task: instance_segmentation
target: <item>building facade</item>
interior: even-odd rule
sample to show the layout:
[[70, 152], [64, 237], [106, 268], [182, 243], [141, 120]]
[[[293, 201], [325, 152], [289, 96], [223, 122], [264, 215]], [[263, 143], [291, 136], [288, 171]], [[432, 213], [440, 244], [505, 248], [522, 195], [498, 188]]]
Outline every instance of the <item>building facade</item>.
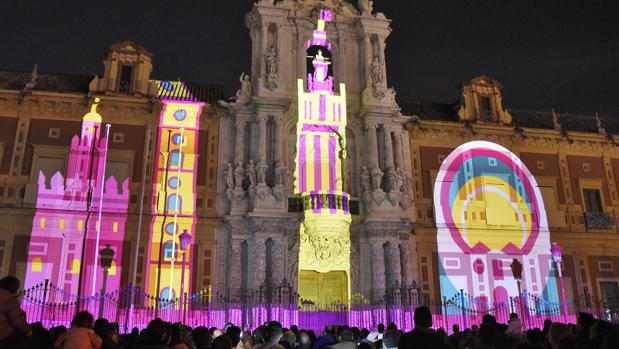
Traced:
[[[135, 282], [152, 294], [170, 297], [180, 293], [180, 276], [169, 272], [175, 267], [185, 272], [184, 290], [196, 291], [211, 286], [230, 300], [241, 300], [253, 291], [288, 283], [303, 296], [318, 303], [353, 300], [380, 302], [394, 285], [419, 286], [424, 300], [440, 300], [444, 261], [440, 253], [434, 194], [441, 167], [456, 149], [472, 141], [491, 142], [510, 154], [520, 175], [526, 167], [544, 210], [515, 215], [529, 227], [537, 212], [545, 212], [546, 243], [557, 242], [563, 247], [563, 270], [569, 299], [587, 288], [593, 296], [619, 297], [618, 215], [619, 156], [614, 135], [619, 126], [612, 118], [507, 109], [502, 100], [502, 85], [485, 75], [463, 83], [456, 103], [427, 103], [398, 98], [388, 85], [385, 46], [392, 27], [384, 14], [373, 12], [371, 1], [311, 0], [256, 1], [245, 20], [251, 40], [251, 72], [241, 74], [237, 96], [224, 101], [220, 87], [156, 80], [151, 76], [153, 55], [132, 41], [112, 45], [106, 54], [102, 77], [0, 71], [0, 273], [27, 277], [29, 272], [46, 270], [35, 240], [46, 237], [64, 241], [66, 234], [80, 235], [80, 222], [41, 220], [45, 209], [54, 209], [69, 218], [67, 206], [44, 207], [41, 192], [69, 186], [72, 136], [81, 133], [83, 117], [100, 97], [97, 109], [103, 124], [111, 124], [105, 174], [98, 182], [116, 182], [117, 195], [126, 195], [121, 218], [111, 220], [111, 234], [125, 234], [118, 242], [119, 286]], [[513, 225], [497, 224], [497, 217], [512, 217], [481, 196], [473, 210], [466, 210], [466, 221], [474, 223], [482, 236], [506, 236], [513, 233]], [[70, 280], [50, 277], [75, 293], [73, 257], [56, 262]], [[546, 256], [537, 262], [544, 287], [555, 285], [555, 267]], [[477, 258], [458, 260], [457, 268], [464, 272], [481, 269]], [[342, 256], [344, 267], [332, 269], [319, 267], [332, 256]], [[513, 277], [505, 264], [492, 264], [494, 276]], [[508, 181], [522, 198], [524, 210], [531, 196], [518, 191], [523, 181]], [[348, 239], [343, 243], [333, 243], [324, 237], [332, 230]], [[186, 231], [191, 238], [189, 248], [180, 254], [180, 235]], [[316, 177], [335, 181], [326, 191], [316, 187]], [[328, 210], [340, 218], [338, 226], [317, 211]], [[342, 107], [342, 119], [327, 123]], [[322, 90], [309, 82], [330, 83]], [[316, 109], [318, 121], [309, 116]], [[485, 280], [474, 285], [488, 287]]]

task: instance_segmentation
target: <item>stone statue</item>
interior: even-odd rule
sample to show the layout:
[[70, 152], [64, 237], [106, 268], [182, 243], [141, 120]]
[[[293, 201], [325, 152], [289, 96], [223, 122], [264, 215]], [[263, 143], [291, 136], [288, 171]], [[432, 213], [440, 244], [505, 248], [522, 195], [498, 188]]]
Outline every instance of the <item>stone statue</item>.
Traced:
[[401, 192], [403, 187], [406, 174], [402, 170], [400, 167], [397, 167], [395, 173], [396, 171], [396, 185], [395, 190], [399, 192]]
[[237, 91], [236, 95], [237, 99], [237, 102], [248, 102], [251, 94], [251, 82], [249, 74], [242, 73], [239, 79], [239, 80], [241, 84], [241, 88]]
[[286, 166], [281, 161], [276, 164], [275, 170], [275, 174], [276, 184], [279, 185], [283, 185], [287, 172]]
[[371, 15], [373, 10], [373, 1], [367, 0], [358, 0], [358, 8], [359, 8], [362, 15]]
[[234, 188], [234, 172], [233, 167], [231, 163], [227, 163], [227, 168], [224, 173], [225, 173], [226, 185], [228, 190], [233, 190]]
[[254, 161], [255, 160], [251, 159], [247, 167], [246, 174], [249, 180], [250, 184], [250, 186], [255, 186], [257, 182], [257, 175], [255, 167]]
[[378, 57], [374, 57], [374, 59], [372, 63], [370, 68], [371, 72], [371, 76], [373, 85], [376, 89], [383, 86], [383, 64], [380, 62]]
[[386, 175], [387, 175], [387, 186], [389, 191], [397, 191], [397, 178], [398, 176], [396, 172], [393, 168], [389, 168]]
[[408, 174], [404, 173], [403, 176], [403, 192], [407, 194], [411, 192], [413, 189], [413, 184], [414, 184], [412, 179]]
[[266, 54], [266, 58], [265, 59], [267, 71], [266, 80], [266, 87], [270, 90], [274, 90], [277, 88], [278, 70], [278, 65], [279, 57], [277, 51], [273, 45]]
[[261, 185], [266, 185], [267, 176], [268, 166], [264, 159], [261, 159], [256, 165], [257, 176], [258, 184]]
[[361, 184], [364, 192], [370, 191], [372, 190], [371, 186], [371, 182], [370, 173], [367, 167], [363, 165], [361, 175]]
[[605, 128], [602, 125], [602, 121], [597, 112], [595, 114], [596, 125], [598, 132], [599, 133], [603, 135], [607, 135]]
[[245, 174], [245, 170], [243, 166], [243, 162], [238, 162], [238, 164], [235, 170], [234, 171], [235, 185], [235, 189], [243, 189], [243, 182], [245, 178], [244, 176]]
[[384, 174], [382, 170], [377, 166], [371, 170], [372, 188], [372, 189], [376, 191], [381, 189], [381, 186], [382, 178]]

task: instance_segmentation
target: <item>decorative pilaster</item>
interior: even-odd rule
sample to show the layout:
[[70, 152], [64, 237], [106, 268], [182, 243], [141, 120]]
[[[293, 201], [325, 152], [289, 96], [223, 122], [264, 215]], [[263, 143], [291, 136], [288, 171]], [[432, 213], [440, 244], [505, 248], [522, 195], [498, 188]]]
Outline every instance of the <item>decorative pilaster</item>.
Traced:
[[236, 129], [235, 157], [235, 163], [244, 162], [245, 131], [246, 120], [237, 118], [235, 125]]
[[392, 136], [393, 140], [394, 150], [394, 158], [396, 169], [403, 170], [405, 169], [403, 157], [402, 139], [401, 132], [402, 134], [401, 128], [398, 128], [393, 130], [394, 131]]
[[384, 252], [383, 245], [381, 241], [375, 241], [371, 242], [372, 264], [373, 275], [372, 286], [372, 298], [375, 303], [381, 302], [384, 298], [386, 289], [385, 286], [385, 271]]
[[268, 116], [265, 114], [261, 113], [257, 115], [258, 127], [258, 161], [267, 161], [267, 122]]
[[[384, 144], [385, 150], [385, 166], [384, 171], [386, 172], [391, 169], [393, 169], [394, 163], [393, 145], [391, 131], [390, 127], [386, 125], [382, 126]], [[389, 188], [392, 189], [394, 188]]]
[[366, 127], [368, 140], [367, 145], [368, 143], [368, 166], [370, 170], [378, 166], [379, 162], [378, 161], [378, 150], [376, 129], [377, 125], [373, 123], [368, 121]]
[[251, 264], [253, 268], [253, 276], [252, 281], [250, 286], [251, 290], [258, 290], [260, 286], [264, 284], [266, 279], [266, 250], [265, 239], [256, 237], [254, 240], [254, 254], [252, 259]]
[[283, 130], [283, 115], [279, 115], [274, 117], [274, 139], [275, 139], [273, 148], [274, 152], [274, 163], [276, 164], [283, 161], [283, 155], [282, 157], [284, 144], [283, 137], [284, 139]]
[[241, 240], [235, 239], [234, 238], [230, 241], [231, 245], [230, 254], [229, 277], [229, 285], [228, 296], [231, 301], [237, 300], [241, 300], [242, 274], [241, 257], [242, 253]]

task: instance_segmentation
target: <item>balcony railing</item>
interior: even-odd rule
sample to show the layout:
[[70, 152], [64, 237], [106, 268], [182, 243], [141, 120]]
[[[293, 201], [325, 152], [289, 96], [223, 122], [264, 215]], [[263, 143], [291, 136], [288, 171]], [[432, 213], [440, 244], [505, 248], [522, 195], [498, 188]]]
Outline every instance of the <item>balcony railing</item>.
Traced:
[[612, 217], [608, 214], [603, 212], [585, 212], [584, 217], [585, 215], [585, 221], [587, 228], [592, 229], [610, 229], [613, 225], [613, 221]]

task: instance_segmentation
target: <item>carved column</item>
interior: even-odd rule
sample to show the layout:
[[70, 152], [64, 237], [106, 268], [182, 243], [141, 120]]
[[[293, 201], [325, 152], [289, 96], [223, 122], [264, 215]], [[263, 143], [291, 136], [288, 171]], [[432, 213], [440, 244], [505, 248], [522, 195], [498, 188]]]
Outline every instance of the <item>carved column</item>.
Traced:
[[246, 120], [242, 119], [237, 119], [235, 124], [236, 128], [235, 159], [235, 163], [244, 162], [245, 132]]
[[392, 284], [387, 286], [391, 288], [396, 281], [400, 285], [402, 281], [401, 272], [401, 265], [398, 241], [391, 241], [389, 252], [391, 256], [390, 258], [391, 263], [390, 268], [391, 268], [392, 278], [391, 277]]
[[403, 158], [403, 153], [402, 140], [401, 133], [402, 133], [401, 129], [395, 129], [393, 135], [394, 153], [395, 167], [405, 171], [405, 166]]
[[252, 282], [250, 286], [252, 291], [258, 290], [263, 283], [265, 283], [266, 277], [266, 250], [265, 239], [256, 237], [254, 240], [254, 253], [253, 258], [250, 264], [253, 265], [253, 273]]
[[241, 245], [242, 241], [237, 239], [232, 239], [230, 243], [231, 243], [229, 273], [229, 285], [228, 296], [232, 301], [241, 299], [242, 275], [242, 268], [241, 264], [242, 258], [242, 250]]
[[371, 242], [372, 264], [372, 297], [374, 302], [378, 302], [384, 299], [385, 293], [385, 269], [384, 254], [383, 243], [380, 241]]
[[275, 163], [283, 161], [283, 149], [284, 145], [283, 138], [283, 115], [279, 115], [274, 118], [274, 135], [275, 141], [273, 146], [274, 152], [274, 161]]
[[[383, 137], [385, 149], [385, 166], [384, 170], [385, 172], [393, 168], [394, 162], [393, 146], [392, 139], [391, 130], [389, 126], [383, 124], [382, 128], [383, 132]], [[389, 188], [392, 189], [394, 188]]]
[[368, 146], [368, 168], [370, 169], [378, 167], [378, 147], [377, 142], [376, 125], [370, 122], [367, 128]]
[[267, 122], [268, 116], [261, 113], [257, 115], [258, 125], [258, 157], [257, 161], [267, 161]]
[[284, 263], [283, 259], [284, 253], [284, 240], [281, 238], [272, 239], [274, 243], [273, 248], [273, 254], [272, 258], [273, 262], [273, 272], [272, 281], [278, 286], [286, 276], [284, 268]]

